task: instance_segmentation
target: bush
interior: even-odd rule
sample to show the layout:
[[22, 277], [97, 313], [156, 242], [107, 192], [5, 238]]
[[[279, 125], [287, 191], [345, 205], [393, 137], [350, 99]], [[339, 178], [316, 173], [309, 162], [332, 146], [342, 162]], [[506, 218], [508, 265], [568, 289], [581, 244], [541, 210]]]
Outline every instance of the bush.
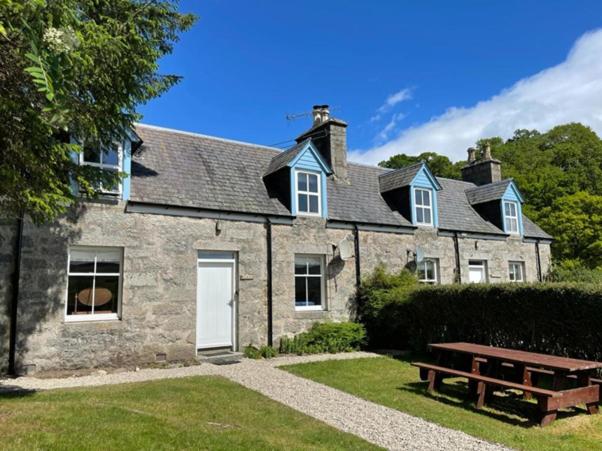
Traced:
[[348, 352], [358, 350], [364, 343], [366, 335], [365, 329], [361, 324], [348, 322], [336, 323], [316, 323], [306, 332], [298, 334], [293, 337], [281, 337], [280, 343], [279, 352], [283, 354], [308, 354], [327, 353]]
[[409, 301], [410, 294], [420, 286], [417, 279], [413, 273], [405, 269], [395, 274], [388, 273], [384, 265], [378, 265], [373, 273], [363, 280], [358, 293], [358, 308], [357, 313], [358, 321], [365, 325], [370, 347], [393, 348], [400, 349], [405, 348], [408, 340], [405, 329], [400, 330], [396, 325], [403, 319], [397, 317], [401, 312], [397, 304]]
[[258, 348], [252, 345], [249, 345], [245, 347], [243, 352], [245, 357], [252, 359], [259, 359], [264, 358], [269, 359], [277, 356], [278, 352], [274, 347], [265, 345]]
[[573, 260], [566, 260], [554, 265], [546, 277], [546, 280], [552, 282], [564, 282], [587, 283], [598, 284], [602, 285], [602, 268], [589, 268], [583, 265], [581, 262]]
[[[371, 311], [370, 324], [367, 328], [371, 345], [383, 346], [425, 352], [429, 343], [463, 341], [594, 360], [602, 360], [602, 285], [546, 283], [535, 284], [495, 284], [427, 286], [405, 293], [397, 299], [391, 299], [386, 303], [381, 303], [382, 295], [377, 295], [375, 299], [364, 299], [370, 306], [367, 310]], [[369, 333], [375, 333], [376, 341]]]

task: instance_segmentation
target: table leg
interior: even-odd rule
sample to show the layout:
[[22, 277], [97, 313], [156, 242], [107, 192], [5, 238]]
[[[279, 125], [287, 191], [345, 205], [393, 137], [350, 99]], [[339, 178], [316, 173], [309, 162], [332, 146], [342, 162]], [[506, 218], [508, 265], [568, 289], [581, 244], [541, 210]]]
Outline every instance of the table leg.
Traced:
[[[478, 397], [479, 395], [478, 386], [477, 382], [473, 380], [469, 380], [468, 383], [469, 395]], [[476, 358], [475, 356], [472, 357], [471, 368], [471, 373], [476, 374], [480, 374], [480, 363]]]
[[550, 401], [549, 398], [540, 397], [538, 401], [538, 405], [540, 412], [540, 426], [543, 427], [551, 423], [556, 419], [557, 415], [557, 408], [552, 408], [549, 404]]
[[[522, 365], [522, 384], [525, 385], [529, 386], [533, 386], [533, 384], [530, 371], [528, 371], [526, 365]], [[532, 397], [532, 393], [527, 391], [525, 391], [523, 395], [524, 399], [531, 399]]]
[[592, 415], [593, 414], [598, 414], [599, 412], [599, 407], [597, 402], [592, 402], [594, 403], [587, 403], [586, 406], [588, 414]]
[[477, 385], [477, 395], [476, 408], [479, 409], [483, 407], [485, 403], [485, 399], [487, 394], [487, 385], [483, 382], [478, 380]]

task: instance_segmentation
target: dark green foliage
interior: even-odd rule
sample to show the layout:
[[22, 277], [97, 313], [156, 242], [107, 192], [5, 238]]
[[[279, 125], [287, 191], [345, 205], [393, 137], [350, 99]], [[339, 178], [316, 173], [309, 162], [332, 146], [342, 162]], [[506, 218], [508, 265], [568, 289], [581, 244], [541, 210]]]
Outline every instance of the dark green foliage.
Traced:
[[555, 282], [597, 284], [602, 286], [602, 268], [596, 268], [592, 269], [585, 266], [578, 260], [565, 260], [554, 264], [546, 277], [546, 281]]
[[316, 323], [306, 332], [298, 334], [291, 338], [287, 337], [281, 337], [279, 352], [283, 354], [296, 354], [300, 355], [305, 354], [330, 353], [347, 352], [358, 350], [364, 343], [366, 335], [366, 331], [361, 324], [348, 322], [336, 323], [328, 322], [326, 323]]
[[259, 352], [261, 356], [262, 357], [267, 359], [276, 357], [278, 354], [278, 352], [274, 347], [265, 345], [260, 347]]
[[371, 345], [409, 349], [419, 352], [426, 352], [428, 343], [464, 341], [602, 361], [602, 287], [598, 285], [548, 283], [544, 284], [515, 284], [424, 286], [386, 304], [378, 311], [379, 300], [364, 299], [364, 302], [372, 303], [373, 312], [368, 332], [386, 329], [388, 334], [378, 333], [375, 340], [370, 337]]
[[177, 1], [167, 0], [144, 1], [140, 0], [1, 0], [0, 5], [0, 140], [0, 206], [4, 215], [28, 214], [36, 223], [52, 220], [76, 200], [72, 192], [71, 181], [76, 181], [81, 189], [92, 197], [99, 182], [107, 186], [115, 183], [120, 175], [88, 166], [80, 166], [73, 160], [73, 154], [81, 151], [81, 146], [70, 142], [70, 138], [85, 139], [94, 143], [107, 143], [123, 139], [139, 116], [136, 112], [138, 106], [164, 93], [180, 79], [176, 76], [158, 73], [160, 59], [171, 52], [181, 32], [188, 29], [194, 22], [194, 16], [179, 13]]
[[[384, 265], [379, 265], [370, 275], [363, 280], [358, 293], [358, 307], [357, 316], [359, 321], [366, 326], [369, 343], [371, 347], [396, 348], [403, 348], [408, 338], [405, 334], [405, 330], [400, 330], [395, 326], [401, 319], [396, 317], [400, 311], [397, 304], [407, 301], [411, 292], [418, 288], [419, 284], [414, 274], [407, 270], [403, 270], [395, 274], [388, 273]], [[383, 321], [382, 318], [391, 318], [387, 321]]]
[[461, 179], [461, 169], [465, 163], [461, 162], [452, 163], [450, 159], [444, 155], [440, 155], [434, 152], [424, 152], [417, 156], [413, 156], [404, 154], [398, 154], [391, 157], [388, 160], [379, 162], [379, 166], [387, 168], [396, 169], [404, 167], [419, 162], [424, 161], [428, 164], [429, 168], [434, 175], [438, 177], [457, 179]]

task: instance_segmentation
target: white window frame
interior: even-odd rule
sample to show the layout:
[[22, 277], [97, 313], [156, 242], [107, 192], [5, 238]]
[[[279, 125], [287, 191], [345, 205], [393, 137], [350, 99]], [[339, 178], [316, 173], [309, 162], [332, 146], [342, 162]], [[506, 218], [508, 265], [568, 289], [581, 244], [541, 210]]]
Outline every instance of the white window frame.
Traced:
[[[67, 285], [65, 297], [65, 322], [109, 321], [120, 320], [121, 316], [123, 286], [123, 248], [117, 247], [74, 246], [69, 248], [68, 252], [67, 271]], [[118, 277], [118, 298], [117, 313], [94, 314], [94, 306], [91, 314], [84, 315], [68, 315], [69, 291], [69, 277], [93, 277], [93, 284], [92, 288], [94, 292], [97, 275], [106, 276]], [[118, 251], [120, 255], [119, 260], [120, 269], [119, 273], [96, 273], [97, 258], [96, 254], [99, 250], [102, 251], [113, 250]], [[87, 252], [94, 255], [93, 259], [94, 263], [94, 273], [79, 273], [70, 271], [71, 255], [73, 250]]]
[[[320, 173], [302, 170], [296, 170], [294, 183], [295, 189], [296, 203], [296, 207], [297, 215], [308, 216], [313, 216], [322, 217], [322, 203], [321, 180], [321, 175]], [[299, 199], [300, 195], [306, 195], [308, 199], [307, 205], [309, 210], [309, 196], [317, 196], [318, 200], [318, 212], [305, 212], [300, 210], [300, 204]], [[309, 191], [309, 177], [307, 181], [307, 190], [299, 190], [298, 183], [299, 176], [300, 174], [308, 176], [314, 176], [317, 178], [317, 192]]]
[[[294, 276], [295, 287], [294, 291], [295, 295], [294, 304], [296, 311], [319, 311], [326, 310], [326, 299], [325, 266], [325, 255], [307, 254], [294, 254], [294, 266], [297, 266], [297, 258], [310, 259], [318, 259], [320, 263], [320, 274], [297, 274], [293, 268]], [[296, 288], [297, 278], [306, 278], [306, 297], [308, 292], [307, 281], [309, 277], [316, 278], [320, 278], [320, 305], [312, 305], [298, 306], [296, 303]], [[307, 303], [307, 296], [306, 301]]]
[[485, 279], [480, 282], [469, 282], [472, 283], [488, 283], [489, 281], [488, 268], [488, 264], [486, 260], [476, 259], [472, 259], [469, 262], [468, 266], [469, 270], [469, 274], [471, 268], [475, 268], [482, 269], [484, 277], [484, 278]]
[[[504, 228], [506, 233], [513, 234], [520, 234], [519, 215], [519, 210], [517, 202], [513, 201], [503, 201]], [[515, 215], [508, 215], [506, 212], [506, 207], [507, 205], [514, 208]], [[516, 227], [512, 227], [513, 224]], [[512, 225], [509, 227], [508, 225]]]
[[[115, 170], [119, 173], [123, 172], [123, 146], [120, 142], [116, 142], [112, 144], [116, 146], [118, 157], [118, 165], [107, 164], [103, 163], [103, 159], [106, 153], [102, 150], [100, 152], [100, 163], [92, 162], [85, 161], [84, 154], [84, 144], [82, 144], [82, 150], [79, 155], [79, 164], [84, 165], [96, 167], [102, 169], [111, 170]], [[113, 191], [111, 190], [104, 190], [101, 185], [98, 193], [122, 197], [122, 181], [120, 180], [117, 185], [117, 189]]]
[[[417, 272], [420, 272], [420, 265], [425, 265], [424, 270], [425, 278], [420, 278], [418, 279], [420, 283], [429, 284], [439, 284], [439, 259], [435, 258], [425, 258], [421, 261], [417, 263]], [[433, 263], [433, 269], [434, 279], [428, 279], [428, 272], [426, 266], [427, 263]]]
[[[513, 283], [520, 283], [526, 281], [525, 272], [525, 265], [523, 261], [509, 261], [508, 266], [508, 273], [509, 281]], [[516, 279], [516, 268], [519, 268], [520, 278]], [[514, 279], [512, 278], [514, 275]]]
[[[431, 189], [425, 188], [414, 188], [413, 191], [414, 218], [417, 225], [428, 226], [433, 226], [434, 222], [433, 209], [433, 193]], [[429, 199], [429, 205], [427, 206], [423, 204], [418, 204], [416, 198], [416, 192], [428, 193]], [[423, 220], [425, 216], [424, 211], [429, 210], [430, 222], [420, 221], [418, 219], [418, 209], [423, 209]], [[422, 197], [425, 195], [423, 194], [420, 196]]]

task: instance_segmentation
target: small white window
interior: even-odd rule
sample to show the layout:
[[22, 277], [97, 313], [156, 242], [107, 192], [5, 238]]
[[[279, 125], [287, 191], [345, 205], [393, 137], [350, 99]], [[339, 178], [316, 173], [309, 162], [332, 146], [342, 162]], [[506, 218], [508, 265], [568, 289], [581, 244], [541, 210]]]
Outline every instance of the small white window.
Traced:
[[469, 260], [469, 283], [487, 283], [487, 266], [486, 261], [482, 260]]
[[69, 252], [66, 321], [99, 320], [113, 320], [119, 318], [120, 306], [122, 257], [123, 253], [121, 248], [97, 247], [72, 247]]
[[422, 225], [433, 225], [432, 204], [432, 199], [431, 190], [425, 189], [415, 189], [414, 192], [415, 216], [416, 223]]
[[508, 201], [504, 201], [504, 210], [505, 232], [513, 234], [519, 234], [518, 210], [517, 202]]
[[417, 268], [417, 272], [418, 278], [421, 283], [430, 284], [436, 284], [439, 282], [439, 278], [438, 259], [431, 258], [427, 258], [418, 263]]
[[317, 216], [321, 215], [321, 206], [320, 175], [315, 173], [299, 171], [296, 171], [297, 201], [297, 210], [299, 214], [308, 215], [313, 215]]
[[[111, 171], [117, 173], [121, 172], [122, 168], [122, 154], [121, 150], [122, 146], [116, 143], [103, 150], [101, 146], [90, 143], [84, 143], [84, 147], [82, 152], [80, 155], [80, 165], [86, 165], [93, 166], [107, 171]], [[99, 186], [98, 191], [103, 194], [118, 195], [121, 193], [121, 183], [118, 182], [115, 186]]]
[[512, 282], [524, 282], [525, 280], [524, 262], [509, 262], [509, 280]]
[[323, 256], [309, 255], [295, 255], [295, 308], [298, 310], [320, 310], [324, 309], [325, 290], [324, 275], [324, 260]]

